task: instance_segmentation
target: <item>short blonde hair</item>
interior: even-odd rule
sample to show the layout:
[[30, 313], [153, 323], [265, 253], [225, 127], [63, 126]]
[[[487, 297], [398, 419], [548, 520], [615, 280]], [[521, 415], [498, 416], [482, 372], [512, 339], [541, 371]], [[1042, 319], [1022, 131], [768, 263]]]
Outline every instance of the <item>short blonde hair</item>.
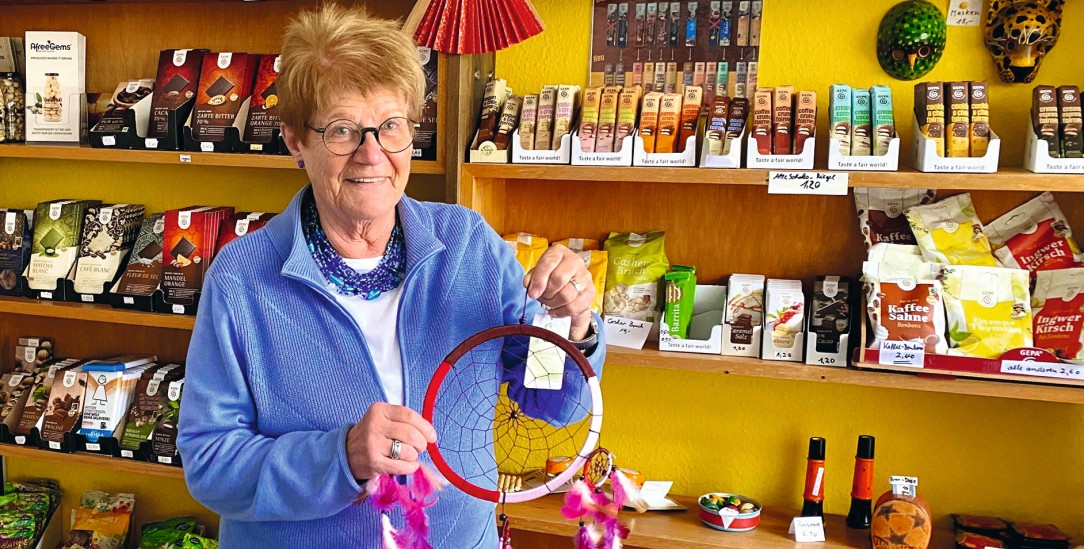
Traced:
[[277, 84], [280, 101], [280, 118], [286, 126], [303, 135], [305, 126], [315, 114], [321, 112], [332, 95], [342, 92], [357, 92], [363, 95], [382, 87], [400, 91], [404, 95], [409, 117], [416, 121], [423, 109], [425, 82], [416, 47], [411, 37], [401, 30], [397, 22], [369, 16], [365, 10], [326, 3], [317, 9], [300, 12], [286, 27], [281, 50], [281, 69]]

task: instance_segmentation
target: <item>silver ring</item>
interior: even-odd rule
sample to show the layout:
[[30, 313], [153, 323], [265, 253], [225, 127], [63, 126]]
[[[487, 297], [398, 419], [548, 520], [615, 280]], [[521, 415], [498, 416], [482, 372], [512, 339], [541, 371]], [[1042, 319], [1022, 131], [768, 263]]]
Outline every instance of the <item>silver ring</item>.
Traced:
[[397, 460], [400, 458], [401, 448], [402, 445], [400, 440], [393, 439], [391, 448], [390, 459]]
[[577, 281], [574, 277], [569, 280], [569, 282], [574, 288], [578, 294], [583, 294], [584, 288], [579, 281]]

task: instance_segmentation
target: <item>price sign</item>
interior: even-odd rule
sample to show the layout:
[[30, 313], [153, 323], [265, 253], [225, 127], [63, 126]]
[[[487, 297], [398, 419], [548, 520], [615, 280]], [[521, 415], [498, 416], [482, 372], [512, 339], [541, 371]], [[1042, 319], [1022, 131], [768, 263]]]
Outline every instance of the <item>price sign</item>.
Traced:
[[832, 172], [798, 171], [788, 172], [770, 171], [768, 178], [768, 194], [828, 195], [835, 196], [846, 196], [848, 192], [848, 186], [849, 174], [845, 172]]
[[974, 0], [949, 0], [948, 16], [946, 18], [946, 24], [949, 26], [979, 26], [981, 13], [982, 3]]
[[1068, 364], [1048, 363], [1024, 360], [1002, 360], [1000, 369], [1002, 373], [1042, 377], [1072, 380], [1084, 380], [1084, 366]]
[[89, 451], [93, 452], [97, 452], [101, 450], [101, 448], [100, 444], [96, 443], [89, 443], [89, 441], [86, 445], [86, 450]]
[[899, 366], [919, 368], [924, 368], [924, 343], [920, 342], [894, 341], [883, 341], [881, 344], [879, 359], [879, 365]]
[[918, 481], [917, 477], [901, 476], [891, 476], [889, 482], [892, 487], [892, 491], [894, 495], [917, 496], [917, 487]]
[[606, 333], [606, 344], [636, 349], [642, 349], [651, 330], [652, 322], [612, 316], [606, 316], [603, 328]]
[[792, 521], [788, 533], [795, 536], [795, 542], [826, 542], [822, 517], [795, 517]]

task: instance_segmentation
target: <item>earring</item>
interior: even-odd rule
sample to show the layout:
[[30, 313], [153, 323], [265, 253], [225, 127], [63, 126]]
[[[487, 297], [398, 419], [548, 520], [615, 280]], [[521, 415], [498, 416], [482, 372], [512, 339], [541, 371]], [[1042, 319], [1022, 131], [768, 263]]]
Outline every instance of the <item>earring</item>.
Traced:
[[305, 166], [305, 164], [303, 160], [298, 160], [297, 162], [298, 168], [299, 168], [303, 169]]

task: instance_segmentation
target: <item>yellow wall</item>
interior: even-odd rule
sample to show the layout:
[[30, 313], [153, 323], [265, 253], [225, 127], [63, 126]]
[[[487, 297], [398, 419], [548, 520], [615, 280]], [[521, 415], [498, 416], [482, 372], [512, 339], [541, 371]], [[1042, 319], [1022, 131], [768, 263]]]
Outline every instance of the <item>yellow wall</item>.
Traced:
[[[698, 494], [713, 490], [735, 491], [762, 498], [766, 505], [800, 507], [807, 438], [818, 435], [828, 438], [827, 512], [847, 513], [855, 443], [860, 433], [877, 436], [876, 492], [887, 490], [887, 475], [918, 475], [919, 488], [944, 526], [951, 512], [989, 513], [1012, 519], [1051, 521], [1084, 540], [1084, 407], [1067, 405], [645, 369], [609, 363], [602, 378], [606, 407], [602, 444], [617, 452], [620, 464], [642, 470], [652, 479], [673, 479], [676, 493]], [[760, 77], [762, 85], [790, 84], [818, 92], [823, 114], [829, 85], [842, 82], [857, 86], [891, 84], [905, 145], [910, 138], [912, 83], [893, 81], [879, 69], [874, 46], [878, 21], [896, 0], [871, 2], [768, 0], [765, 9]], [[535, 0], [548, 31], [496, 55], [496, 74], [522, 93], [553, 83], [586, 84], [588, 68], [591, 3], [585, 0]], [[1020, 165], [1031, 86], [1001, 84], [982, 45], [980, 28], [949, 28], [947, 53], [927, 80], [988, 80], [991, 85], [992, 125], [1004, 138], [1002, 165]], [[1084, 6], [1069, 2], [1061, 42], [1045, 62], [1037, 83], [1084, 85], [1078, 54], [1084, 47]]]

